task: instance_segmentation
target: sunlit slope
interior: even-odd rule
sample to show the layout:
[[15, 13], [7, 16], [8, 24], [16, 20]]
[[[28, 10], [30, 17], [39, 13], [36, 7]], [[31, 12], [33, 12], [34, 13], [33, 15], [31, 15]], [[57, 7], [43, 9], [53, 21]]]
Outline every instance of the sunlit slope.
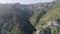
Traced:
[[59, 3], [57, 3], [49, 10], [48, 11], [41, 19], [40, 19], [38, 24], [45, 23], [50, 21], [59, 20], [60, 18], [60, 7]]
[[45, 5], [45, 2], [42, 6], [42, 8], [38, 9], [30, 19], [31, 24], [34, 26], [36, 26], [39, 22], [39, 21], [48, 11], [48, 10], [52, 9], [50, 8], [54, 5], [53, 1], [52, 3], [46, 3]]

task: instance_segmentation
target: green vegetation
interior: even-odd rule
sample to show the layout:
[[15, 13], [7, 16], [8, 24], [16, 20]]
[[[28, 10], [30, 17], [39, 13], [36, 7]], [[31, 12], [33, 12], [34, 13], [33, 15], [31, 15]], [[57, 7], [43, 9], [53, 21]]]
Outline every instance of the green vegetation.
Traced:
[[60, 19], [60, 5], [58, 4], [57, 4], [51, 8], [44, 16], [40, 19], [38, 24], [40, 24], [43, 23], [41, 24], [46, 23], [50, 21], [54, 21]]
[[[60, 34], [60, 0], [56, 0], [56, 2], [51, 2], [51, 3], [43, 3], [41, 5], [40, 4], [37, 4], [35, 5], [35, 4], [32, 4], [32, 5], [21, 5], [19, 3], [16, 3], [16, 4], [2, 4], [0, 8], [0, 34], [36, 34], [36, 32], [37, 30], [41, 30], [46, 33], [46, 32], [50, 32], [51, 34]], [[56, 24], [59, 24], [59, 25], [53, 25], [54, 24], [53, 21], [56, 22]], [[49, 25], [49, 23], [52, 24], [52, 25]], [[34, 12], [34, 15], [33, 15], [33, 12]], [[40, 5], [39, 7], [38, 5]], [[37, 7], [36, 9], [35, 7]], [[51, 21], [52, 23], [50, 23]], [[32, 7], [33, 6], [33, 7]], [[53, 24], [52, 23], [53, 23]]]
[[19, 27], [19, 24], [16, 24], [14, 28], [14, 25], [13, 28], [11, 32], [8, 34], [20, 34], [20, 30], [21, 31]]
[[[33, 34], [33, 32], [35, 29], [31, 24], [29, 20], [29, 18], [30, 16], [34, 15], [32, 14], [32, 10], [30, 11], [31, 8], [28, 7], [33, 7], [29, 5], [21, 5], [19, 3], [15, 3], [15, 4], [2, 4], [0, 5], [0, 34]], [[27, 8], [26, 6], [28, 6]], [[35, 11], [35, 9], [33, 11]], [[34, 5], [33, 6], [34, 6]], [[29, 8], [29, 9], [28, 8]]]
[[[35, 26], [37, 30], [39, 30], [42, 29], [42, 27], [43, 25], [46, 25], [47, 24], [47, 21], [49, 23], [50, 21], [57, 21], [60, 20], [60, 0], [59, 0], [59, 2], [57, 2], [58, 0], [57, 0], [55, 4], [53, 4], [53, 6], [51, 8], [49, 8], [49, 10], [46, 10], [46, 13], [44, 14], [44, 13], [41, 13], [41, 11], [43, 12], [44, 10], [43, 11], [42, 10], [40, 10], [35, 13], [34, 16], [33, 16], [30, 18], [30, 21], [31, 21], [32, 25], [37, 25]], [[51, 34], [59, 34], [60, 33], [60, 31], [57, 30], [59, 28], [60, 29], [60, 27], [55, 27], [51, 29], [52, 31], [51, 31]], [[47, 29], [47, 27], [44, 28], [44, 29], [46, 28]], [[39, 21], [37, 22], [37, 20]], [[43, 15], [41, 16], [41, 15]], [[40, 16], [40, 17], [39, 16]], [[38, 17], [39, 17], [39, 18]], [[38, 18], [38, 19], [37, 18]], [[39, 20], [38, 19], [39, 19]], [[60, 22], [60, 21], [59, 21]], [[41, 25], [42, 25], [42, 26]], [[59, 25], [60, 26], [60, 25]], [[53, 32], [53, 33], [52, 32]], [[54, 33], [55, 32], [55, 33]]]

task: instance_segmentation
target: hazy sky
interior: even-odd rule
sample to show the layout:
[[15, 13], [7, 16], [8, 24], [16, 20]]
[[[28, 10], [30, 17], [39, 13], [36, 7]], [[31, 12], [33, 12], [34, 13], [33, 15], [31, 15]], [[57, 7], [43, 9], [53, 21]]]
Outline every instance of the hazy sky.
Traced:
[[25, 4], [35, 3], [39, 2], [37, 3], [42, 2], [50, 2], [54, 0], [0, 0], [0, 3], [15, 3], [20, 2], [18, 3]]

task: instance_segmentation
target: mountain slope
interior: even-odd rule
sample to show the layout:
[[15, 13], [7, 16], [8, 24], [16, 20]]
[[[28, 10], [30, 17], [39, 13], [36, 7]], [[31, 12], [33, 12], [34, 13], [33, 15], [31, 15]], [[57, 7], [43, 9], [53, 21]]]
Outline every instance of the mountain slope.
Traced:
[[[48, 22], [51, 21], [59, 21], [60, 19], [60, 7], [59, 3], [60, 5], [59, 1], [57, 4], [57, 0], [55, 4], [55, 2], [48, 3], [50, 2], [46, 3], [39, 3], [35, 4], [23, 5], [18, 3], [12, 4], [0, 4], [0, 34], [32, 34], [34, 33], [32, 32], [37, 30], [37, 25], [39, 30], [40, 26], [38, 25], [42, 25], [42, 26]], [[53, 18], [53, 16], [54, 16], [54, 17]]]
[[[21, 29], [22, 30], [26, 33], [25, 34], [31, 33], [29, 34], [33, 34], [32, 33], [34, 29], [34, 27], [30, 24], [29, 19], [29, 17], [33, 15], [32, 12], [28, 11], [30, 10], [24, 9], [25, 10], [21, 9], [21, 5], [19, 4], [1, 4], [0, 7], [0, 34], [10, 34], [10, 32], [15, 31], [16, 31], [16, 32], [17, 33], [18, 32], [18, 34], [19, 34], [20, 31], [21, 33]], [[17, 31], [15, 29], [16, 27], [16, 29], [21, 28], [19, 31], [19, 32], [18, 31], [17, 29]], [[16, 33], [14, 32], [12, 33], [12, 34]], [[24, 28], [25, 28], [25, 29], [24, 30]], [[27, 28], [28, 28], [28, 29], [27, 30]], [[28, 32], [27, 33], [27, 31], [28, 31]], [[22, 33], [23, 33], [23, 32], [22, 31]]]
[[55, 21], [60, 20], [60, 13], [59, 9], [60, 11], [60, 7], [59, 3], [57, 3], [50, 9], [49, 9], [47, 13], [40, 19], [38, 25], [40, 23], [41, 24], [46, 23], [50, 21]]
[[50, 3], [46, 3], [45, 5], [45, 3], [41, 6], [43, 7], [39, 9], [35, 12], [34, 16], [31, 17], [30, 20], [32, 24], [32, 25], [36, 26], [40, 19], [41, 18], [45, 15], [48, 10], [51, 9], [51, 8], [54, 4], [54, 2]]
[[[34, 17], [33, 15], [30, 19], [31, 24], [35, 27], [37, 31], [35, 32], [39, 33], [38, 32], [42, 34], [40, 31], [45, 32], [44, 34], [46, 33], [46, 30], [48, 34], [49, 34], [51, 33], [52, 34], [59, 34], [60, 32], [59, 28], [60, 30], [60, 0], [56, 0], [55, 2], [52, 2], [52, 5], [48, 7], [48, 10], [46, 6], [40, 10], [39, 8], [39, 12], [38, 10], [34, 15]], [[48, 33], [48, 29], [52, 29], [50, 31], [50, 33], [49, 33]], [[54, 24], [55, 22], [55, 26]]]
[[[22, 5], [23, 4], [15, 3], [15, 4], [0, 4], [0, 34], [23, 34], [24, 33], [24, 34], [33, 34], [33, 31], [37, 30], [35, 29], [35, 27], [30, 23], [29, 18], [34, 15], [34, 13], [36, 10], [41, 8], [41, 5], [42, 7], [45, 5], [43, 3], [37, 3], [37, 4]], [[47, 5], [47, 4], [46, 4]], [[43, 6], [42, 6], [43, 5]]]

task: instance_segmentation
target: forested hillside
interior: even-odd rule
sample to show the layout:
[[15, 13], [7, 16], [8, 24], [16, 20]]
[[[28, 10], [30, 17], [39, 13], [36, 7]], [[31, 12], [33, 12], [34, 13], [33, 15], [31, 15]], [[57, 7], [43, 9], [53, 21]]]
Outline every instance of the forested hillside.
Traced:
[[[38, 9], [43, 9], [41, 8], [45, 5], [46, 7], [48, 3], [44, 3], [46, 4], [42, 3], [32, 4], [27, 5], [23, 5], [19, 3], [11, 4], [1, 4], [0, 2], [0, 34], [33, 34], [33, 31], [36, 31], [36, 28], [30, 23], [29, 18], [34, 15], [34, 12]], [[42, 5], [43, 5], [43, 6], [42, 7]]]
[[30, 4], [24, 4], [16, 3], [12, 3], [8, 4], [10, 3], [4, 4], [0, 3], [0, 34], [60, 34], [60, 0], [54, 0], [56, 1], [42, 3]]
[[[31, 8], [28, 9], [28, 7], [27, 8], [25, 6], [18, 3], [15, 3], [15, 4], [0, 4], [0, 34], [23, 34], [24, 33], [27, 34], [29, 33], [32, 34], [33, 30], [35, 30], [35, 28], [30, 24], [30, 22], [29, 22], [29, 17], [31, 17], [34, 14], [32, 13], [33, 11], [32, 11], [33, 9], [30, 11]], [[29, 6], [29, 7], [32, 7], [32, 6]], [[28, 5], [26, 5], [27, 7]], [[34, 5], [33, 6], [34, 6]], [[34, 7], [33, 8], [34, 8]]]
[[[40, 31], [42, 30], [43, 32], [46, 31], [47, 29], [51, 29], [51, 31], [50, 32], [51, 32], [51, 34], [59, 34], [60, 31], [59, 29], [60, 29], [60, 0], [56, 0], [55, 2], [52, 2], [52, 5], [48, 7], [48, 9], [47, 8], [45, 8], [46, 6], [42, 10], [39, 10], [39, 12], [38, 11], [34, 14], [35, 15], [30, 18], [30, 21], [31, 21], [32, 25], [34, 25], [38, 32], [39, 29]], [[48, 34], [47, 32], [49, 32], [49, 31], [45, 32], [44, 34]], [[46, 9], [46, 10], [45, 9]], [[42, 34], [42, 33], [41, 33]], [[49, 34], [50, 34], [50, 33]]]

